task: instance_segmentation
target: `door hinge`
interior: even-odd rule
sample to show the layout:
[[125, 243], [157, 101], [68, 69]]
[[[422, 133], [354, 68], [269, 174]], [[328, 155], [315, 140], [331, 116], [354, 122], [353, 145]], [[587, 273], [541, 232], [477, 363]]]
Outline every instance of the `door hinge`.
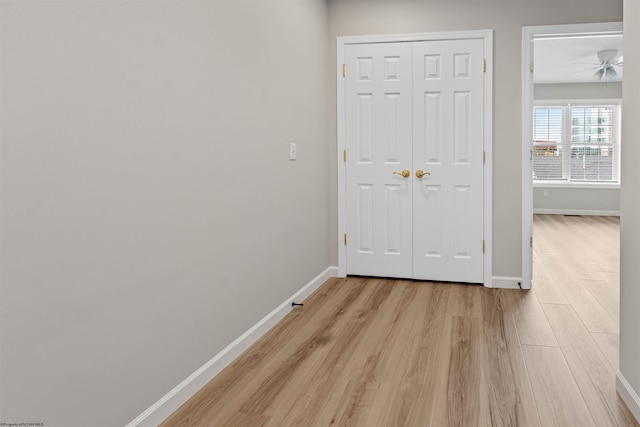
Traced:
[[346, 77], [346, 64], [343, 64], [342, 67], [342, 71], [343, 77]]
[[344, 237], [344, 245], [347, 245], [347, 235], [345, 232]]
[[483, 72], [487, 73], [486, 72], [486, 59], [483, 59]]
[[482, 252], [485, 253], [485, 240], [483, 240], [482, 243]]
[[530, 72], [534, 73], [532, 72], [534, 72], [534, 64], [532, 63], [530, 63]]
[[347, 152], [346, 148], [343, 152], [343, 159], [346, 163], [347, 157]]
[[532, 249], [533, 245], [533, 239], [534, 238], [530, 237], [530, 246]]
[[486, 153], [483, 149], [482, 156], [482, 162], [485, 163], [486, 161]]

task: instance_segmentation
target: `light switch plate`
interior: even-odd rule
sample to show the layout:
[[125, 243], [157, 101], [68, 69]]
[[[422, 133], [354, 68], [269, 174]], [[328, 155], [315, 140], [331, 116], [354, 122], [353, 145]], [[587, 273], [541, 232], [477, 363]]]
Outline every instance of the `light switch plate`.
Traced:
[[296, 160], [297, 152], [296, 143], [290, 143], [289, 146], [289, 159], [292, 160]]

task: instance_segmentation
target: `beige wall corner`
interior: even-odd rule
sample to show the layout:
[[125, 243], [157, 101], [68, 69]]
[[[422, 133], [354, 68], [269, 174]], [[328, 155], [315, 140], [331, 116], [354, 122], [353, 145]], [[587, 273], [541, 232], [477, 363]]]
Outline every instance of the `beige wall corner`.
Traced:
[[[635, 392], [636, 399], [640, 392], [640, 309], [640, 263], [640, 205], [640, 170], [637, 166], [637, 161], [640, 157], [640, 131], [637, 120], [640, 114], [640, 53], [640, 2], [633, 0], [624, 0], [624, 27], [625, 77], [623, 85], [623, 113], [622, 138], [625, 142], [622, 160], [621, 207], [621, 291], [620, 348], [620, 372], [630, 388]], [[627, 404], [640, 422], [640, 402], [627, 399]], [[624, 397], [625, 393], [619, 393]]]

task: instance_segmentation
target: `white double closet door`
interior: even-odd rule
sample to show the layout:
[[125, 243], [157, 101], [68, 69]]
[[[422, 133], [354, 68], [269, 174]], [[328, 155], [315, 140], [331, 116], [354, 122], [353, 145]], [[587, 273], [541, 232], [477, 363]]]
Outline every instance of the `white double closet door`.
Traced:
[[445, 281], [483, 283], [483, 141], [484, 127], [483, 42], [478, 39], [345, 45], [346, 184], [347, 274]]

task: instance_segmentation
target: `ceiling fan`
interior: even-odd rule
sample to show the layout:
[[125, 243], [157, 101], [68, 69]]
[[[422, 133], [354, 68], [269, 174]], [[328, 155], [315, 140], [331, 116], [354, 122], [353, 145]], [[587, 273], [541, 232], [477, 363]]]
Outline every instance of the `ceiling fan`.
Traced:
[[597, 53], [599, 64], [596, 68], [598, 70], [593, 74], [594, 79], [599, 80], [605, 79], [606, 80], [610, 80], [614, 79], [618, 75], [614, 67], [622, 67], [623, 63], [623, 55], [618, 56], [618, 50], [604, 50]]

